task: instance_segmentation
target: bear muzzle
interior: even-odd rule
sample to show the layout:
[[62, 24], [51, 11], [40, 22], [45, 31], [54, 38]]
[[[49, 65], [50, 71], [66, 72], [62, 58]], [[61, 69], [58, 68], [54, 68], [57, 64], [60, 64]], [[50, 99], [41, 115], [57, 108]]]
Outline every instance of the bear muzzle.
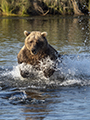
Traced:
[[32, 49], [31, 52], [32, 55], [36, 55], [37, 53], [36, 49]]

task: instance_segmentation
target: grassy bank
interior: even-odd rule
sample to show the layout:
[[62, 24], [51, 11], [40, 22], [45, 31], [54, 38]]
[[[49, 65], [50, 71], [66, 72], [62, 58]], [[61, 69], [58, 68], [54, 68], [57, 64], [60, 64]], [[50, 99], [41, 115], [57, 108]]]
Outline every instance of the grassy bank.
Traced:
[[23, 15], [21, 16], [26, 15], [43, 15], [43, 16], [47, 14], [87, 14], [90, 10], [89, 11], [90, 7], [90, 3], [89, 0], [0, 0], [0, 13], [6, 15]]
[[0, 9], [2, 13], [2, 14], [7, 15], [23, 15], [27, 14], [27, 13], [28, 8], [29, 10], [30, 4], [29, 0], [0, 0]]

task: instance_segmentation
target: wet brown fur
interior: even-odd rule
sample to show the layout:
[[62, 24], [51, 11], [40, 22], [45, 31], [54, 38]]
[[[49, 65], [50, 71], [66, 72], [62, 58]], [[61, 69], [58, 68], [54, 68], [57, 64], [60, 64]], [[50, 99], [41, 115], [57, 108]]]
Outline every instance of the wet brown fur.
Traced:
[[[34, 31], [30, 33], [28, 32], [26, 32], [25, 35], [26, 35], [25, 44], [18, 54], [17, 59], [18, 57], [18, 62], [19, 64], [24, 63], [34, 65], [32, 66], [38, 65], [39, 61], [49, 56], [51, 60], [55, 61], [56, 60], [58, 56], [58, 52], [50, 45], [48, 43], [46, 37], [46, 33], [44, 32], [42, 33], [38, 31]], [[41, 44], [43, 45], [39, 46], [40, 44], [38, 43], [43, 43]], [[35, 54], [32, 52], [34, 49], [35, 53]], [[44, 73], [47, 74], [46, 70]], [[47, 76], [51, 76], [49, 75], [44, 75]], [[51, 72], [51, 75], [53, 72], [55, 71]], [[23, 76], [22, 73], [21, 75]], [[48, 71], [49, 73], [49, 70]]]

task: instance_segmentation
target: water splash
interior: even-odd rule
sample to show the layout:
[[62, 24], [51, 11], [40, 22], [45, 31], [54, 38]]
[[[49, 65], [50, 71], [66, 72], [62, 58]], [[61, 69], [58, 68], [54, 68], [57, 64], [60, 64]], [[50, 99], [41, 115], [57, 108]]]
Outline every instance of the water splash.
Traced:
[[[64, 55], [60, 58], [57, 59], [56, 63], [56, 67], [54, 67], [54, 62], [52, 61], [48, 58], [44, 60], [40, 61], [40, 66], [41, 70], [35, 69], [30, 65], [27, 65], [24, 63], [20, 65], [14, 66], [12, 70], [10, 71], [7, 70], [2, 76], [9, 76], [13, 78], [15, 80], [13, 81], [18, 80], [17, 85], [19, 82], [21, 87], [21, 85], [24, 86], [24, 85], [27, 86], [42, 87], [54, 85], [55, 86], [61, 86], [76, 85], [74, 84], [79, 85], [90, 85], [90, 55], [86, 55], [85, 54], [81, 55]], [[49, 78], [46, 78], [43, 74], [43, 73], [42, 69], [47, 67], [50, 67], [55, 69], [55, 71], [53, 75]], [[29, 72], [30, 77], [26, 79], [21, 77], [19, 69], [20, 66], [24, 71], [28, 70]], [[24, 80], [23, 81], [23, 82], [20, 81]]]

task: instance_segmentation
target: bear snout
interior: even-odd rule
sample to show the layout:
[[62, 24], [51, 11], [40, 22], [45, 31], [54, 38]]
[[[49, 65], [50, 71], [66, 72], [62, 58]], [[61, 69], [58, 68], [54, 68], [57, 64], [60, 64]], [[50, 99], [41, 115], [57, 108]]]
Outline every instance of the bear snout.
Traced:
[[32, 49], [31, 51], [33, 55], [36, 55], [37, 53], [36, 49]]

